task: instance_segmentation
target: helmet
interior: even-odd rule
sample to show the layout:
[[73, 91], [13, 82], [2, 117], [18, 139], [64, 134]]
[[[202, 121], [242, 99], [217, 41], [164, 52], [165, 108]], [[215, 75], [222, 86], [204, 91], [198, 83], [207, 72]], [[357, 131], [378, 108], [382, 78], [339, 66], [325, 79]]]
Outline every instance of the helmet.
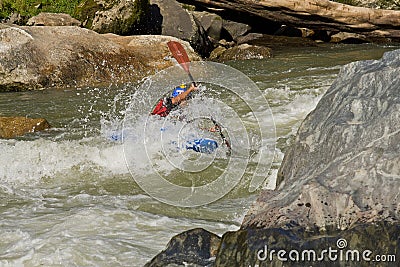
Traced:
[[171, 96], [174, 97], [175, 97], [184, 92], [187, 90], [187, 86], [184, 84], [179, 85], [181, 86], [176, 87], [173, 91]]

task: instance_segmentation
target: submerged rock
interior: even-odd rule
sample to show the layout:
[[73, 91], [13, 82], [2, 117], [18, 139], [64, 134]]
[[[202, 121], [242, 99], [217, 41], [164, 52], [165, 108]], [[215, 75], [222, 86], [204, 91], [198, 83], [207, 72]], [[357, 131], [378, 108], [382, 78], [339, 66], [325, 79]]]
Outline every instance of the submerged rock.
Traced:
[[40, 118], [35, 119], [31, 118], [21, 117], [0, 117], [0, 138], [12, 138], [24, 135], [30, 133], [41, 131], [50, 128], [50, 124], [48, 123], [46, 119]]
[[381, 60], [373, 60], [350, 63], [342, 68], [337, 79], [320, 101], [315, 110], [310, 113], [300, 127], [294, 144], [286, 154], [278, 174], [279, 189], [275, 191], [263, 191], [244, 219], [243, 228], [254, 228], [288, 227], [293, 224], [310, 230], [325, 231], [340, 229], [348, 229], [359, 223], [387, 221], [386, 222], [400, 223], [400, 198], [399, 194], [400, 182], [400, 100], [399, 96], [400, 80], [400, 50], [385, 53]]
[[[167, 46], [168, 40], [179, 40], [173, 37], [161, 36], [120, 36], [112, 34], [106, 34], [102, 35], [87, 29], [68, 26], [57, 27], [37, 26], [26, 27], [20, 26], [8, 26], [2, 25], [0, 29], [0, 91], [16, 91], [55, 87], [106, 86], [112, 84], [120, 84], [128, 82], [134, 82], [161, 69], [171, 66], [174, 62], [164, 59], [171, 55]], [[187, 42], [182, 42], [191, 60], [200, 59]]]
[[174, 236], [168, 244], [166, 250], [163, 251], [155, 257], [148, 263], [144, 266], [149, 267], [178, 266], [211, 266], [214, 262], [218, 247], [220, 243], [220, 237], [210, 232], [200, 228], [193, 229]]

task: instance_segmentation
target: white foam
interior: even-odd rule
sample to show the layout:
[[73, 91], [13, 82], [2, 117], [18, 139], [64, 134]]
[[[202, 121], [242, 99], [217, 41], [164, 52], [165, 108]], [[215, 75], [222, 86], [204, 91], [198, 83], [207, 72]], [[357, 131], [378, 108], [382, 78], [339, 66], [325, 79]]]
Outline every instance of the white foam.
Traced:
[[122, 145], [117, 143], [113, 144], [96, 143], [93, 139], [83, 140], [73, 140], [53, 141], [42, 138], [31, 141], [23, 141], [23, 140], [8, 142], [0, 142], [0, 149], [2, 152], [0, 155], [0, 179], [2, 183], [13, 184], [22, 184], [38, 182], [41, 178], [57, 176], [60, 173], [67, 173], [75, 167], [83, 166], [92, 164], [113, 174], [129, 173], [124, 161]]

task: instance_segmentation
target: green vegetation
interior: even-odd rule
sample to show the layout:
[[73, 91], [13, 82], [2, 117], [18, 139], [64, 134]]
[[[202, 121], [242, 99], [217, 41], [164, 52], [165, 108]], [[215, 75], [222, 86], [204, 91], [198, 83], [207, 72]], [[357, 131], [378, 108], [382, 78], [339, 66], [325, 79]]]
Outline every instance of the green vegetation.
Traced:
[[[36, 15], [41, 12], [66, 13], [77, 19], [83, 23], [84, 27], [91, 28], [93, 20], [97, 11], [102, 11], [110, 9], [115, 6], [118, 1], [114, 0], [97, 1], [95, 0], [0, 0], [0, 21], [9, 17], [14, 13], [20, 14], [22, 20], [17, 23], [21, 24], [25, 24], [29, 18]], [[130, 34], [135, 30], [135, 26], [145, 17], [148, 12], [149, 4], [149, 0], [136, 0], [133, 4], [131, 17], [118, 20], [109, 26], [109, 28], [101, 29], [100, 32], [112, 32], [123, 35]]]
[[399, 9], [400, 7], [400, 0], [378, 0], [376, 4], [377, 4], [378, 7], [388, 9]]
[[76, 6], [74, 12], [70, 15], [72, 16], [79, 20], [79, 21], [84, 22], [84, 26], [88, 28], [91, 28], [94, 16], [95, 16], [96, 11], [101, 10], [102, 10], [102, 7], [93, 0], [82, 0], [79, 2], [81, 3]]
[[41, 12], [68, 13], [66, 14], [74, 15], [74, 9], [84, 0], [0, 0], [0, 20], [9, 17], [13, 13], [19, 13], [23, 18], [27, 19], [31, 17], [36, 15]]

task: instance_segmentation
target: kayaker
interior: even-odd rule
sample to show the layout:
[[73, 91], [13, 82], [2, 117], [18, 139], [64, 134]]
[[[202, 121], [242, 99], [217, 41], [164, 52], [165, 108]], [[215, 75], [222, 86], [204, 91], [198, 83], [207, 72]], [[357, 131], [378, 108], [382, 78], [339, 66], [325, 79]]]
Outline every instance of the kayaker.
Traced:
[[172, 93], [171, 96], [162, 98], [159, 101], [151, 113], [151, 115], [158, 115], [162, 117], [164, 117], [168, 116], [171, 111], [179, 105], [183, 103], [193, 91], [197, 90], [197, 88], [193, 82], [188, 89], [185, 84], [183, 84], [175, 88]]

